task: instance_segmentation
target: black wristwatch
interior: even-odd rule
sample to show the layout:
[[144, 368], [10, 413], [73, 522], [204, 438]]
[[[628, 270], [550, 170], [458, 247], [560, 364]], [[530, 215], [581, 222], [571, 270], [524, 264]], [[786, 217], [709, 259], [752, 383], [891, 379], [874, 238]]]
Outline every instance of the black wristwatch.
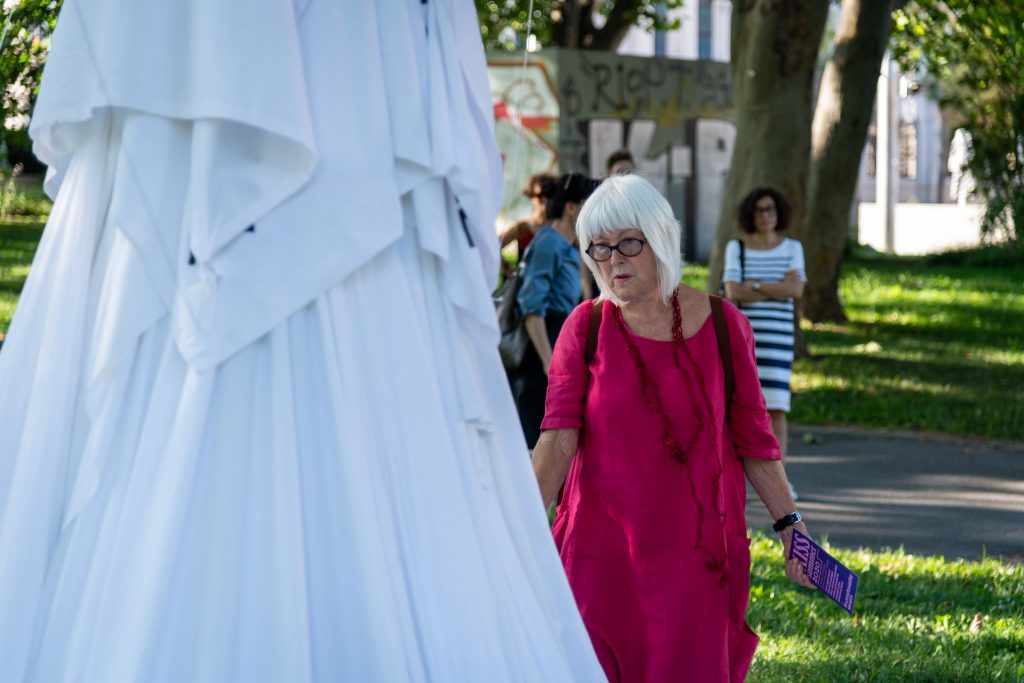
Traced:
[[778, 533], [779, 532], [802, 521], [802, 516], [797, 510], [775, 521], [773, 526], [773, 530]]

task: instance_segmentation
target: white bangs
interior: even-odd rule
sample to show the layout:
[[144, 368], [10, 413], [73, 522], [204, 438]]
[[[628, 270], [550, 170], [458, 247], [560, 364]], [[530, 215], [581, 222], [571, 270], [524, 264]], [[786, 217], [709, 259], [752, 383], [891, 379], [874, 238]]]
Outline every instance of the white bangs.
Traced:
[[583, 205], [576, 225], [577, 235], [584, 261], [595, 277], [604, 295], [618, 305], [623, 305], [610, 291], [596, 263], [586, 254], [586, 250], [596, 239], [615, 230], [636, 229], [643, 233], [657, 260], [659, 284], [663, 301], [667, 302], [679, 282], [682, 266], [680, 250], [681, 230], [668, 203], [655, 187], [638, 175], [626, 174], [606, 178]]

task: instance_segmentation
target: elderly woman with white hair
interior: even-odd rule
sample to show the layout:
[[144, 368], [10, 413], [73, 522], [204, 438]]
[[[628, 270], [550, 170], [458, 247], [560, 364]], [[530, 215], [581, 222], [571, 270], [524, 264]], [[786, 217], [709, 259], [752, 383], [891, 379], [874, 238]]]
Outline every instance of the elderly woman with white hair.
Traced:
[[[806, 532], [790, 494], [758, 380], [751, 327], [734, 306], [681, 283], [680, 230], [668, 204], [652, 185], [634, 174], [608, 178], [584, 204], [576, 226], [580, 247], [604, 294], [602, 299], [582, 303], [568, 318], [557, 341], [550, 369], [543, 433], [534, 452], [534, 465], [545, 504], [550, 504], [565, 484], [552, 529], [575, 597], [603, 668], [611, 681], [736, 681], [745, 678], [758, 638], [744, 621], [749, 595], [750, 557], [745, 517], [746, 475], [774, 518], [787, 555], [793, 528]], [[811, 586], [801, 564], [792, 559], [786, 563], [787, 576], [802, 586]]]

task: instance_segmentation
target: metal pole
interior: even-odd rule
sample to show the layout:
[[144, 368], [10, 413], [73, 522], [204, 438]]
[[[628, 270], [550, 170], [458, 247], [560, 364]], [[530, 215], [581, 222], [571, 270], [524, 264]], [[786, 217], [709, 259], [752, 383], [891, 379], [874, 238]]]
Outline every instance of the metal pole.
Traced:
[[876, 147], [876, 206], [880, 214], [884, 236], [884, 250], [892, 254], [895, 250], [894, 215], [896, 180], [898, 176], [897, 157], [893, 149], [898, 143], [898, 132], [896, 128], [896, 107], [898, 96], [896, 89], [897, 72], [895, 63], [887, 51], [883, 59], [877, 92]]

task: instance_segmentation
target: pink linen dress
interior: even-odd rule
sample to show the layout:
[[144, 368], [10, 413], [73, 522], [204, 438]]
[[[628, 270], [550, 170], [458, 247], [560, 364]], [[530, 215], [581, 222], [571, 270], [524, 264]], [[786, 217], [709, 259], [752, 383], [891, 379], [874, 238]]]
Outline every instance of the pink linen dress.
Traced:
[[[675, 366], [673, 342], [653, 340], [633, 334], [612, 302], [605, 305], [590, 379], [583, 356], [592, 301], [579, 305], [567, 320], [553, 352], [543, 429], [581, 428], [579, 445], [554, 522], [553, 533], [582, 617], [610, 682], [743, 681], [759, 639], [745, 622], [750, 586], [750, 554], [744, 514], [746, 486], [740, 457], [779, 459], [779, 445], [773, 434], [758, 381], [751, 326], [732, 304], [724, 302], [736, 379], [729, 426], [725, 424], [724, 375], [711, 316], [686, 342], [698, 371], [681, 351]], [[643, 391], [640, 371], [629, 351], [627, 337], [639, 354], [660, 395], [675, 438], [684, 445], [694, 439], [687, 466], [672, 458], [664, 443], [663, 421]], [[680, 368], [690, 369], [689, 384]]]

